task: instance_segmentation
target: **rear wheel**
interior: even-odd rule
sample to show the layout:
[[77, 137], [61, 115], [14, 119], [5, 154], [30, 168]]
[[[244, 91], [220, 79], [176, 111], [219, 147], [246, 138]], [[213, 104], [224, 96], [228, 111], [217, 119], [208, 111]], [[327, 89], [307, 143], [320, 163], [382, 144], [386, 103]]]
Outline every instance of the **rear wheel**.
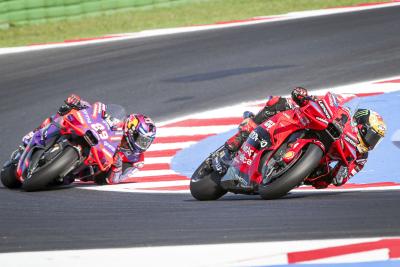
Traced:
[[[321, 148], [314, 144], [310, 144], [304, 153], [299, 157], [292, 163], [290, 168], [285, 169], [283, 173], [281, 172], [279, 177], [271, 180], [266, 184], [259, 187], [259, 191], [261, 198], [266, 199], [274, 199], [279, 198], [287, 194], [291, 190], [300, 184], [307, 176], [311, 174], [314, 169], [318, 166], [323, 155]], [[260, 162], [265, 162], [266, 160], [264, 157]], [[262, 173], [264, 179], [265, 173]], [[268, 158], [268, 155], [263, 156]]]
[[[22, 189], [26, 191], [35, 191], [43, 189], [48, 185], [52, 183], [55, 179], [59, 178], [61, 174], [69, 169], [79, 158], [77, 151], [73, 147], [67, 146], [64, 150], [59, 153], [43, 165], [36, 168], [31, 175], [27, 177], [22, 185]], [[44, 153], [40, 150], [35, 152], [31, 159], [34, 159], [36, 153]]]
[[3, 167], [1, 171], [1, 181], [4, 186], [11, 189], [16, 189], [21, 187], [23, 185], [22, 184], [16, 177], [16, 165], [10, 162], [8, 165]]
[[205, 201], [210, 200], [214, 200], [218, 199], [228, 192], [223, 189], [220, 185], [221, 176], [211, 168], [208, 162], [209, 159], [206, 159], [197, 169], [193, 174], [191, 178], [190, 185], [190, 191], [193, 197], [198, 200]]

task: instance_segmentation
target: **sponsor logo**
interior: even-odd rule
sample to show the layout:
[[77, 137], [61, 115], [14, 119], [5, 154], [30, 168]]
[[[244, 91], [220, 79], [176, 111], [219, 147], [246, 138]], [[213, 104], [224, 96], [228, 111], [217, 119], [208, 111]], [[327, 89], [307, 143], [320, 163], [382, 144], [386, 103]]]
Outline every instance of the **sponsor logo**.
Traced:
[[269, 142], [265, 140], [262, 140], [260, 143], [261, 148], [266, 148], [264, 147], [268, 146]]
[[269, 120], [265, 122], [264, 125], [266, 128], [266, 129], [270, 129], [271, 127], [275, 125], [275, 123], [271, 120]]
[[293, 159], [295, 155], [296, 154], [292, 151], [288, 151], [288, 153], [287, 151], [283, 157], [286, 161], [289, 161]]
[[248, 184], [248, 182], [243, 178], [237, 174], [234, 175], [234, 176], [240, 183], [241, 184], [245, 186], [249, 185]]
[[330, 106], [333, 106], [338, 107], [338, 102], [337, 104], [336, 96], [335, 96], [331, 94], [329, 94], [329, 102]]
[[378, 129], [381, 131], [385, 132], [386, 131], [386, 127], [382, 124], [380, 124], [379, 126], [378, 124]]
[[328, 119], [331, 119], [331, 115], [330, 115], [328, 110], [326, 106], [323, 102], [324, 101], [319, 100], [321, 101], [318, 101], [319, 106], [320, 106], [323, 111], [325, 115]]
[[300, 119], [301, 124], [304, 126], [308, 125], [310, 122], [300, 111], [297, 107], [296, 109], [294, 109], [296, 113], [296, 114]]
[[244, 163], [250, 166], [252, 163], [252, 159], [247, 158], [243, 153], [239, 153], [238, 155], [239, 157], [239, 161]]
[[366, 159], [358, 159], [360, 160], [356, 160], [356, 163], [363, 166], [363, 164], [364, 166], [367, 161]]
[[325, 120], [319, 117], [316, 117], [316, 120], [320, 121], [326, 124], [328, 124], [328, 121]]
[[254, 131], [252, 131], [249, 136], [249, 138], [255, 141], [259, 140], [258, 139], [258, 134]]
[[242, 147], [242, 150], [246, 153], [251, 157], [254, 153], [254, 150], [246, 144], [245, 143]]
[[111, 151], [115, 151], [115, 147], [111, 145], [111, 144], [106, 141], [103, 142], [105, 147], [109, 148]]
[[[267, 146], [268, 146], [269, 142], [265, 140], [260, 140], [258, 133], [257, 133], [254, 131], [250, 133], [249, 138], [255, 141], [260, 143], [261, 148], [263, 148]], [[254, 154], [254, 151], [253, 152]]]
[[346, 134], [344, 137], [345, 141], [346, 141], [352, 145], [352, 146], [357, 147], [358, 143], [358, 141], [356, 141]]
[[104, 119], [105, 121], [109, 127], [109, 128], [113, 128], [115, 124], [116, 124], [120, 121], [118, 119], [114, 119], [108, 116]]
[[90, 124], [92, 123], [92, 122], [88, 113], [86, 109], [85, 109], [80, 112], [82, 112], [84, 116], [86, 121]]

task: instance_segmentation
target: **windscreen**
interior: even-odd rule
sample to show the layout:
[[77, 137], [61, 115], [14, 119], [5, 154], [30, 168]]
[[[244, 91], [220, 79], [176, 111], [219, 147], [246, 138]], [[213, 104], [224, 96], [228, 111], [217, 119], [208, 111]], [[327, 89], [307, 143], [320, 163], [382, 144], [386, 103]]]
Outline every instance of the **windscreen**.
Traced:
[[354, 123], [353, 119], [355, 113], [359, 107], [361, 102], [361, 98], [353, 94], [340, 94], [344, 97], [345, 101], [342, 105], [350, 110], [350, 117], [352, 120], [353, 125]]
[[106, 113], [110, 115], [112, 118], [120, 121], [124, 121], [127, 115], [126, 110], [122, 106], [115, 104], [107, 104], [106, 109]]

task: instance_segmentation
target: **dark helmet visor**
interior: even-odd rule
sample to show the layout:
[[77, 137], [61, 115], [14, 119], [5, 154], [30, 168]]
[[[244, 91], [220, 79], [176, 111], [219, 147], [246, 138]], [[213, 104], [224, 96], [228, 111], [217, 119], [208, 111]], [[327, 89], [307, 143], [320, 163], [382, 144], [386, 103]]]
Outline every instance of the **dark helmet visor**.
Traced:
[[153, 138], [149, 137], [139, 134], [137, 138], [136, 139], [136, 145], [143, 150], [147, 150], [150, 146], [152, 144]]
[[368, 146], [369, 150], [374, 149], [375, 146], [381, 141], [382, 137], [373, 129], [369, 127], [368, 127], [367, 131], [363, 138], [363, 140], [367, 146]]

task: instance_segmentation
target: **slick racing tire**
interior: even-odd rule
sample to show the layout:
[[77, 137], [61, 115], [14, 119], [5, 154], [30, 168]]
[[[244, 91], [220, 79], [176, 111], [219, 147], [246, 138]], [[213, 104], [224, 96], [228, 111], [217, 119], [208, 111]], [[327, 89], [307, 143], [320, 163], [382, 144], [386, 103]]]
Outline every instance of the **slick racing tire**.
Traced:
[[10, 163], [10, 164], [2, 168], [1, 173], [1, 181], [4, 186], [10, 189], [16, 189], [21, 187], [23, 185], [22, 184], [16, 177], [16, 165], [12, 163]]
[[[76, 150], [72, 147], [68, 146], [61, 152], [48, 162], [43, 165], [39, 167], [33, 172], [31, 176], [25, 179], [22, 185], [22, 189], [29, 192], [34, 191], [45, 189], [47, 185], [51, 184], [55, 179], [59, 178], [59, 175], [70, 168], [74, 163], [78, 161], [79, 156]], [[34, 153], [40, 153], [39, 151]], [[32, 158], [35, 156], [33, 154]]]
[[[297, 160], [291, 168], [290, 168], [279, 177], [266, 185], [260, 185], [259, 189], [259, 193], [262, 199], [266, 200], [279, 198], [287, 194], [291, 190], [300, 184], [307, 176], [311, 174], [314, 169], [318, 166], [323, 155], [321, 148], [314, 144], [310, 144], [307, 149]], [[262, 159], [262, 163], [266, 161]]]
[[221, 175], [212, 170], [209, 170], [207, 165], [207, 160], [201, 164], [193, 174], [191, 178], [190, 185], [190, 191], [192, 196], [196, 199], [202, 201], [217, 200], [228, 192], [222, 188], [220, 184]]

